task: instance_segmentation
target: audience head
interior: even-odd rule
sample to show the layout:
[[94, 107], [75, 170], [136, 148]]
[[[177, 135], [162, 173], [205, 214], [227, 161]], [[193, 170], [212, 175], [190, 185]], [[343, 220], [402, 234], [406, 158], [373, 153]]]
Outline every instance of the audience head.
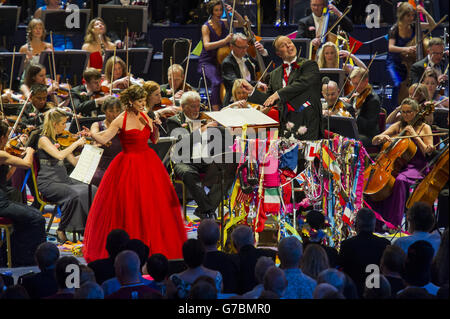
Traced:
[[85, 80], [85, 84], [88, 91], [92, 92], [96, 92], [100, 91], [101, 86], [102, 76], [101, 72], [95, 68], [91, 67], [88, 67], [83, 73], [83, 79]]
[[349, 275], [344, 272], [345, 278], [344, 290], [343, 290], [342, 294], [344, 295], [345, 299], [359, 299], [358, 291], [356, 286], [353, 280]]
[[449, 280], [449, 251], [450, 253], [449, 244], [449, 228], [447, 227], [442, 236], [440, 246], [434, 258], [433, 263], [437, 272], [437, 277], [436, 279], [439, 286], [446, 285], [448, 288]]
[[56, 263], [55, 272], [57, 284], [59, 289], [67, 289], [67, 282], [68, 284], [67, 278], [71, 283], [69, 276], [73, 276], [76, 271], [72, 271], [78, 268], [78, 272], [81, 276], [80, 263], [76, 258], [72, 256], [64, 256], [60, 258]]
[[200, 224], [197, 230], [197, 234], [198, 240], [200, 240], [206, 248], [207, 247], [212, 246], [216, 247], [218, 242], [220, 238], [220, 229], [216, 221], [211, 219], [203, 219]]
[[411, 233], [417, 231], [427, 232], [431, 231], [435, 223], [435, 219], [433, 213], [432, 207], [428, 203], [422, 202], [415, 202], [407, 212], [407, 220], [409, 224], [409, 230]]
[[396, 295], [396, 299], [435, 299], [432, 295], [428, 293], [426, 289], [422, 288], [411, 287], [407, 287]]
[[131, 111], [137, 114], [139, 112], [145, 112], [147, 93], [143, 88], [138, 85], [132, 85], [121, 92], [120, 99], [123, 106], [127, 111]]
[[263, 257], [259, 257], [256, 263], [255, 268], [255, 277], [256, 281], [260, 284], [263, 284], [264, 276], [266, 272], [270, 267], [275, 266], [275, 263], [272, 258], [265, 256], [261, 256]]
[[95, 282], [89, 281], [82, 284], [81, 284], [80, 288], [79, 288], [75, 290], [74, 299], [104, 299], [104, 293], [103, 289]]
[[264, 290], [270, 291], [276, 293], [280, 299], [283, 296], [288, 284], [284, 271], [279, 268], [275, 266], [271, 266], [266, 272], [264, 276], [263, 283], [264, 281]]
[[382, 273], [387, 276], [391, 274], [400, 274], [403, 272], [403, 268], [406, 257], [406, 254], [403, 249], [398, 246], [394, 245], [390, 245], [385, 248], [380, 263], [380, 268]]
[[409, 246], [403, 272], [402, 277], [410, 286], [416, 286], [421, 287], [429, 283], [431, 279], [431, 263], [433, 258], [434, 252], [432, 245], [428, 242], [420, 240]]
[[434, 64], [438, 64], [442, 61], [444, 54], [444, 43], [442, 39], [438, 37], [433, 37], [428, 43], [428, 54], [431, 58], [431, 60]]
[[317, 278], [318, 274], [324, 270], [329, 268], [329, 263], [327, 254], [324, 248], [318, 244], [310, 243], [312, 244], [307, 245], [300, 262], [300, 268], [303, 273], [315, 279]]
[[195, 91], [188, 91], [183, 93], [180, 100], [180, 104], [182, 108], [183, 113], [190, 119], [193, 120], [197, 120], [200, 115], [200, 105], [201, 99], [199, 93]]
[[213, 300], [217, 300], [217, 291], [214, 279], [208, 276], [200, 276], [193, 283], [189, 292], [188, 299], [194, 299]]
[[190, 268], [195, 268], [201, 266], [203, 263], [205, 255], [205, 249], [203, 245], [200, 240], [194, 239], [190, 238], [192, 239], [189, 239], [183, 244], [182, 249], [183, 256], [185, 264]]
[[341, 293], [343, 293], [346, 282], [346, 277], [344, 273], [339, 271], [336, 269], [330, 269], [332, 268], [322, 271], [317, 277], [317, 284], [323, 283], [327, 283], [332, 285], [333, 286]]
[[38, 63], [31, 63], [28, 67], [25, 73], [24, 80], [24, 84], [30, 88], [34, 83], [46, 85], [46, 68], [42, 65]]
[[249, 226], [243, 225], [238, 225], [233, 231], [231, 236], [233, 244], [237, 251], [239, 252], [242, 247], [249, 245], [254, 245], [254, 235], [252, 230]]
[[319, 68], [339, 68], [339, 50], [337, 46], [332, 42], [326, 42], [322, 47], [319, 52], [318, 61], [317, 61]]
[[301, 242], [294, 236], [289, 236], [291, 237], [286, 237], [281, 240], [278, 245], [278, 254], [280, 261], [280, 267], [284, 269], [294, 268], [298, 268], [300, 261], [302, 257], [303, 250]]
[[384, 275], [379, 275], [378, 278], [379, 286], [377, 287], [370, 288], [366, 286], [363, 293], [363, 298], [366, 299], [389, 299], [391, 296], [391, 286], [389, 282]]
[[313, 299], [324, 299], [324, 297], [329, 295], [333, 293], [339, 293], [338, 289], [336, 289], [333, 285], [326, 283], [321, 283], [317, 285], [313, 293]]
[[96, 282], [96, 279], [94, 271], [89, 267], [86, 265], [82, 265], [84, 264], [80, 265], [80, 272], [81, 270], [80, 277], [80, 285], [81, 285], [87, 282]]
[[[126, 77], [128, 73], [127, 70], [126, 64], [120, 57], [116, 56], [117, 57], [111, 56], [107, 61], [105, 65], [105, 70], [104, 72], [106, 80], [110, 83], [121, 78]], [[113, 77], [111, 80], [111, 75], [113, 75]], [[114, 69], [113, 71], [113, 67], [114, 65]]]
[[143, 266], [146, 262], [149, 256], [149, 247], [140, 240], [138, 239], [131, 239], [124, 244], [123, 249], [123, 250], [127, 250], [135, 252], [138, 256], [140, 261], [140, 265]]
[[161, 282], [167, 277], [169, 270], [169, 266], [168, 259], [162, 254], [156, 253], [158, 254], [154, 254], [149, 257], [146, 264], [147, 272], [156, 282]]
[[30, 297], [27, 291], [23, 286], [19, 285], [15, 285], [7, 288], [3, 293], [4, 294], [0, 294], [1, 299], [14, 300], [23, 300], [30, 299]]
[[357, 233], [366, 232], [371, 232], [371, 233], [375, 231], [376, 218], [374, 212], [371, 210], [367, 208], [361, 208], [358, 212], [355, 221], [355, 226]]
[[140, 281], [140, 262], [139, 257], [134, 251], [128, 250], [124, 250], [118, 254], [115, 260], [114, 264], [115, 274], [119, 282], [123, 285], [129, 283], [135, 283]]
[[35, 252], [35, 259], [38, 266], [41, 271], [45, 271], [46, 270], [55, 268], [56, 263], [60, 257], [60, 253], [58, 248], [55, 244], [48, 242], [42, 242], [37, 248]]
[[30, 42], [34, 39], [32, 38], [38, 38], [42, 41], [44, 41], [46, 37], [46, 32], [44, 24], [42, 20], [37, 18], [34, 18], [29, 21], [26, 31], [27, 35], [27, 42], [32, 43]]
[[123, 247], [130, 239], [128, 234], [125, 230], [121, 229], [113, 229], [108, 235], [106, 239], [106, 249], [110, 258], [115, 259], [115, 258], [120, 251], [121, 251]]
[[160, 86], [157, 82], [153, 81], [148, 81], [144, 82], [143, 87], [147, 94], [147, 99], [146, 103], [149, 110], [153, 110], [154, 106], [161, 103], [161, 91]]

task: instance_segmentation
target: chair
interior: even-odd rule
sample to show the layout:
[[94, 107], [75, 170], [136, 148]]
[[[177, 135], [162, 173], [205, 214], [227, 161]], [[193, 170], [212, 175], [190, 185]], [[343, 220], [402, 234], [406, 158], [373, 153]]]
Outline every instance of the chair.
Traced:
[[13, 224], [11, 220], [7, 218], [3, 217], [0, 217], [0, 233], [4, 231], [5, 233], [5, 239], [1, 239], [4, 237], [0, 235], [0, 247], [2, 246], [4, 241], [6, 241], [7, 257], [7, 266], [8, 268], [12, 268], [12, 264], [11, 245], [11, 235], [13, 231]]

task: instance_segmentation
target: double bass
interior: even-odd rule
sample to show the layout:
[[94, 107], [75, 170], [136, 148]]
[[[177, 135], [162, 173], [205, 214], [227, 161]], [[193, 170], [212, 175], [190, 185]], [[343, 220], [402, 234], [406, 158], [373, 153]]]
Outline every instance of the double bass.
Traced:
[[[417, 146], [411, 138], [404, 138], [400, 139], [397, 139], [391, 142], [386, 142], [383, 146], [381, 151], [376, 158], [374, 163], [370, 165], [364, 172], [364, 182], [363, 194], [374, 201], [382, 201], [390, 196], [395, 182], [395, 178], [407, 163], [413, 158], [417, 151]], [[434, 111], [433, 105], [425, 105], [423, 110], [418, 113], [411, 124], [413, 127], [427, 115], [428, 115]], [[406, 128], [399, 133], [399, 136], [404, 136], [406, 132]]]

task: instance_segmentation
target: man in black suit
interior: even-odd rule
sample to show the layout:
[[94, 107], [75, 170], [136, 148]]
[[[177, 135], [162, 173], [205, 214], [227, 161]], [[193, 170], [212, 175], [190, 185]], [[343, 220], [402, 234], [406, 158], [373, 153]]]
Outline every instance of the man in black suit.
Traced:
[[90, 117], [91, 116], [96, 116], [101, 113], [101, 106], [106, 98], [108, 96], [102, 96], [97, 98], [93, 98], [95, 94], [100, 92], [101, 86], [101, 79], [102, 75], [97, 69], [93, 68], [87, 68], [83, 73], [83, 78], [86, 83], [75, 87], [71, 89], [71, 91], [74, 107], [78, 115], [80, 113], [84, 116]]
[[[326, 5], [326, 0], [310, 0], [310, 6], [312, 13], [308, 16], [299, 20], [298, 27], [297, 38], [307, 38], [312, 39], [312, 45], [317, 48], [319, 48], [321, 44], [321, 39], [320, 39], [325, 20], [325, 16], [323, 14], [323, 10]], [[337, 20], [343, 15], [332, 3], [327, 7], [330, 11], [328, 26], [328, 30], [332, 27]], [[346, 16], [338, 23], [344, 31], [349, 32], [353, 31], [353, 26], [351, 20]]]
[[186, 83], [184, 89], [183, 86], [185, 75], [184, 70], [182, 66], [178, 64], [173, 64], [168, 68], [167, 75], [168, 79], [168, 83], [160, 85], [161, 97], [173, 98], [172, 97], [174, 93], [176, 104], [181, 97], [184, 92], [193, 90], [193, 88], [190, 84]]
[[266, 94], [255, 89], [250, 83], [244, 82], [243, 87], [249, 94], [248, 101], [253, 103], [260, 104], [266, 107], [272, 107], [278, 100], [278, 106], [280, 123], [280, 136], [288, 138], [292, 136], [297, 139], [304, 140], [316, 140], [321, 138], [323, 134], [322, 121], [322, 107], [320, 99], [321, 95], [321, 78], [317, 62], [297, 57], [297, 50], [291, 39], [285, 36], [279, 36], [275, 39], [273, 44], [276, 50], [276, 54], [283, 60], [283, 64], [271, 72], [268, 88]]
[[431, 68], [435, 70], [438, 76], [438, 83], [448, 80], [448, 77], [445, 73], [444, 75], [446, 64], [444, 57], [444, 44], [442, 38], [433, 38], [429, 41], [428, 50], [428, 55], [421, 60], [415, 63], [411, 66], [410, 73], [410, 84], [419, 83], [424, 72], [427, 67]]
[[358, 211], [355, 221], [357, 236], [342, 241], [339, 256], [339, 265], [345, 273], [349, 275], [357, 287], [360, 297], [364, 291], [366, 279], [371, 273], [366, 273], [366, 267], [369, 265], [380, 265], [381, 258], [386, 247], [390, 245], [390, 243], [387, 239], [376, 236], [374, 234], [376, 220], [375, 215], [369, 208], [363, 208]]
[[[256, 72], [265, 72], [261, 70], [257, 61], [251, 57], [247, 55], [248, 41], [245, 35], [241, 33], [234, 34], [230, 43], [231, 52], [223, 61], [221, 66], [222, 70], [222, 76], [226, 91], [223, 103], [224, 106], [229, 105], [232, 97], [232, 89], [235, 79], [246, 79], [253, 86], [257, 85], [267, 90], [267, 85], [257, 81]], [[267, 50], [258, 42], [255, 42], [255, 47], [261, 56], [266, 57], [268, 56]], [[263, 61], [265, 65], [265, 61]]]

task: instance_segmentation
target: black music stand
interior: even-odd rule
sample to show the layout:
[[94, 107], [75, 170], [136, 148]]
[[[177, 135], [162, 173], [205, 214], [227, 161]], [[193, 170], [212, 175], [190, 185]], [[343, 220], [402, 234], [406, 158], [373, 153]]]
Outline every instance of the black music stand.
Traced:
[[341, 69], [337, 68], [321, 68], [320, 71], [321, 75], [321, 79], [326, 76], [327, 77], [338, 84], [338, 88], [341, 89], [344, 84], [346, 76], [345, 71]]
[[[91, 117], [79, 118], [78, 120], [80, 127], [81, 130], [83, 127], [84, 126], [90, 129], [91, 125], [95, 122], [101, 121], [105, 119], [105, 115], [101, 115], [97, 117]], [[76, 126], [76, 121], [72, 119], [71, 124], [70, 122], [69, 132], [76, 134], [78, 131], [77, 124]]]
[[[275, 37], [263, 37], [259, 42], [263, 45], [265, 49], [267, 49], [269, 55], [273, 60], [276, 66], [280, 66], [283, 62], [281, 58], [276, 55], [274, 45], [273, 47], [273, 42], [275, 39]], [[310, 44], [311, 39], [307, 38], [295, 38], [297, 39], [292, 39], [292, 41], [296, 47], [297, 49], [297, 55], [299, 51], [301, 48], [300, 57], [302, 57], [307, 59], [309, 58]]]
[[15, 31], [17, 30], [17, 26], [19, 22], [21, 7], [15, 6], [0, 6], [0, 36], [9, 36], [14, 35]]
[[[87, 66], [89, 56], [89, 52], [82, 50], [65, 50], [63, 51], [55, 51], [55, 62], [56, 74], [61, 76], [61, 81], [65, 82], [67, 78], [71, 85], [75, 86], [82, 82], [82, 75]], [[40, 59], [39, 63], [45, 66], [48, 74], [50, 74], [50, 70], [53, 70], [53, 60], [51, 51], [43, 51], [40, 55]], [[50, 61], [51, 67], [49, 64]]]
[[[14, 55], [14, 68], [12, 76], [13, 78], [13, 84], [15, 80], [19, 81], [23, 73], [25, 57], [27, 56], [23, 53], [18, 53], [4, 52], [0, 52], [0, 74], [2, 75], [0, 78], [3, 83], [3, 89], [9, 88], [9, 80], [10, 80], [13, 57]], [[7, 77], [8, 83], [5, 85], [4, 81]]]
[[[73, 14], [73, 11], [67, 11], [60, 9], [53, 9], [49, 10], [42, 10], [42, 20], [44, 24], [45, 29], [48, 33], [51, 31], [55, 33], [67, 35], [72, 35], [77, 33], [84, 34], [86, 33], [86, 30], [90, 20], [90, 9], [79, 9], [79, 26], [77, 27], [70, 28], [66, 22], [72, 22], [72, 20], [69, 16]], [[69, 18], [69, 21], [66, 20]]]
[[[352, 139], [359, 139], [359, 134], [357, 125], [356, 120], [352, 117], [345, 117], [333, 115], [329, 117], [327, 116], [323, 116], [323, 126], [327, 128], [332, 132]], [[329, 119], [329, 129], [328, 126], [328, 117]]]
[[128, 32], [147, 32], [148, 18], [148, 7], [139, 5], [133, 6], [109, 5], [98, 5], [98, 16], [103, 19], [109, 31], [114, 31], [118, 34], [120, 39], [124, 39], [128, 28]]
[[[147, 77], [148, 72], [153, 53], [153, 48], [128, 48], [128, 65], [131, 66], [131, 72], [134, 76], [141, 77]], [[113, 50], [107, 50], [105, 53], [103, 68], [102, 73], [105, 73], [106, 61], [115, 54]], [[126, 49], [116, 50], [116, 55], [126, 62]]]

